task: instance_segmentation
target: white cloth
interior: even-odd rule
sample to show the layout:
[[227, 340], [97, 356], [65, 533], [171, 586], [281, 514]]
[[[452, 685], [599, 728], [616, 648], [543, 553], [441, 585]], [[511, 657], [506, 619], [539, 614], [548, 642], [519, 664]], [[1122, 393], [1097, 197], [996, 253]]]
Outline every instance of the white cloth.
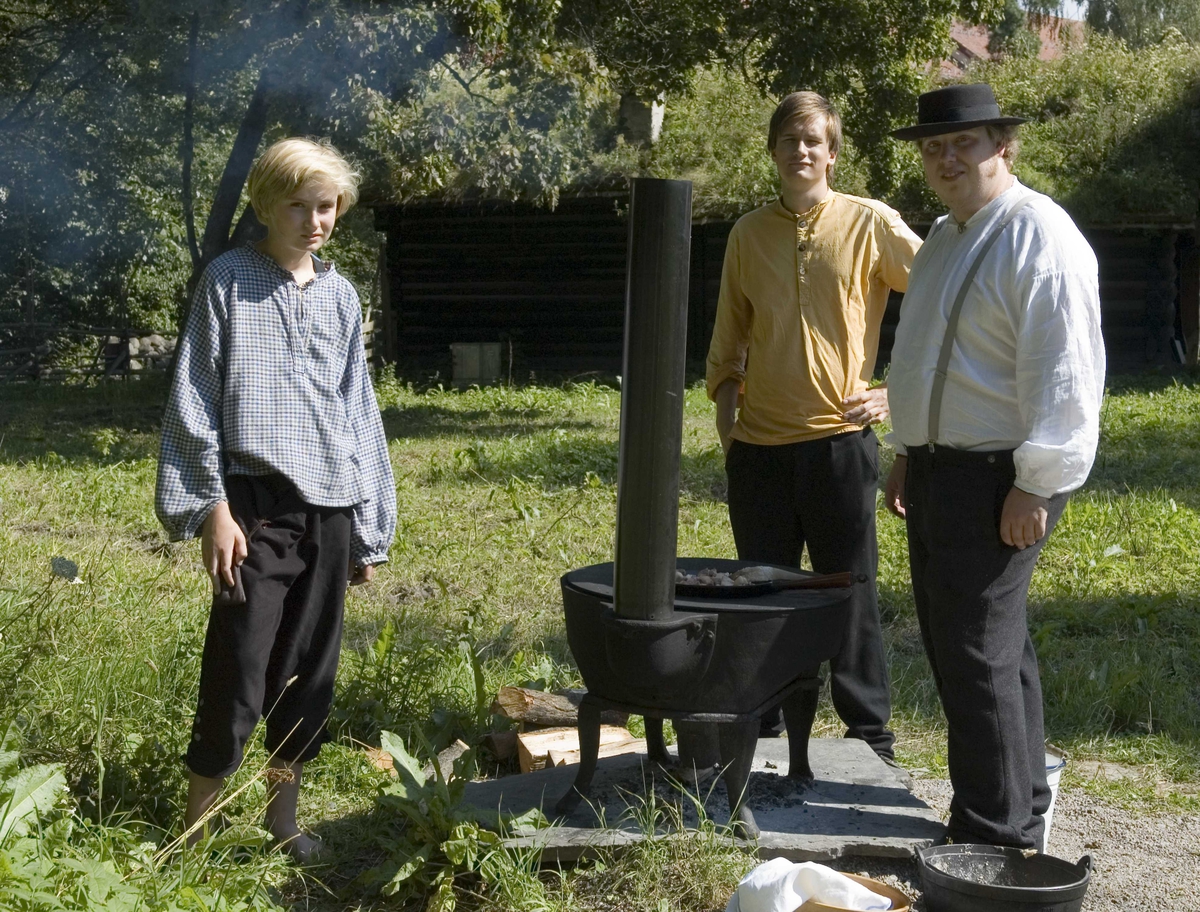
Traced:
[[[1097, 262], [1094, 253], [1067, 213], [1047, 196], [1035, 193], [1032, 201], [1017, 214], [985, 258], [964, 301], [946, 381], [937, 443], [962, 450], [1014, 450], [1017, 487], [1044, 497], [1077, 489], [1086, 479], [1095, 458], [1106, 363], [1101, 333]], [[914, 260], [895, 338], [888, 384], [893, 431], [885, 439], [903, 454], [907, 447], [926, 445], [933, 378], [951, 306], [976, 255], [1002, 216], [1031, 191], [1015, 181], [1010, 189], [969, 218], [961, 232], [948, 216], [940, 218]]]
[[891, 909], [891, 900], [875, 893], [848, 877], [826, 866], [810, 862], [794, 863], [782, 858], [774, 858], [756, 867], [743, 878], [726, 908], [726, 912], [793, 912], [810, 899], [838, 908], [868, 912]]

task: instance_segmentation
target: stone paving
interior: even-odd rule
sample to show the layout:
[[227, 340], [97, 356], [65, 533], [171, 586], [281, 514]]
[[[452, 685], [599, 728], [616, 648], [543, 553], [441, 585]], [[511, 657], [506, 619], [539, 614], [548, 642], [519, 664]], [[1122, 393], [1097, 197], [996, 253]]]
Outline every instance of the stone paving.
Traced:
[[[817, 780], [809, 789], [787, 778], [787, 742], [785, 738], [759, 740], [750, 783], [750, 803], [762, 832], [757, 843], [759, 855], [802, 861], [858, 856], [908, 858], [943, 835], [940, 816], [909, 790], [905, 774], [881, 762], [864, 742], [853, 739], [812, 739], [809, 759]], [[727, 822], [728, 812], [723, 785], [703, 784], [690, 800], [672, 779], [651, 764], [643, 753], [601, 759], [592, 786], [592, 802], [581, 804], [574, 813], [549, 828], [516, 834], [509, 840], [513, 845], [542, 846], [544, 860], [572, 861], [597, 847], [629, 844], [643, 838], [647, 813], [646, 785], [652, 785], [656, 804], [675, 807], [685, 827], [697, 824], [696, 804], [703, 798], [704, 813], [719, 824]], [[555, 804], [572, 784], [578, 766], [572, 765], [469, 784], [465, 801], [482, 809], [518, 814], [538, 806], [553, 821]]]

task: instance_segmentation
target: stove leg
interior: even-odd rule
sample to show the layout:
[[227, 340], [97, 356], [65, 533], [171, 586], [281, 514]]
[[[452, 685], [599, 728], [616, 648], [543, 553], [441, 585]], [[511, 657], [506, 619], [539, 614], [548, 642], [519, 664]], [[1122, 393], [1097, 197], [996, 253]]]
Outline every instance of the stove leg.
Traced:
[[759, 729], [759, 719], [748, 722], [722, 723], [718, 725], [721, 761], [730, 811], [730, 825], [737, 834], [745, 838], [757, 838], [760, 832], [749, 804], [748, 786]]
[[798, 690], [784, 700], [782, 704], [784, 718], [787, 730], [789, 749], [789, 764], [788, 777], [799, 781], [807, 786], [816, 781], [809, 762], [808, 744], [818, 707], [820, 680], [813, 682], [813, 686]]
[[569, 816], [584, 798], [588, 797], [591, 782], [597, 765], [600, 742], [601, 713], [600, 708], [585, 697], [580, 704], [578, 712], [578, 731], [580, 747], [580, 764], [574, 784], [555, 805], [555, 813], [560, 816]]
[[668, 753], [664, 735], [664, 719], [645, 716], [644, 720], [648, 755], [650, 761], [664, 767], [669, 767], [672, 761]]

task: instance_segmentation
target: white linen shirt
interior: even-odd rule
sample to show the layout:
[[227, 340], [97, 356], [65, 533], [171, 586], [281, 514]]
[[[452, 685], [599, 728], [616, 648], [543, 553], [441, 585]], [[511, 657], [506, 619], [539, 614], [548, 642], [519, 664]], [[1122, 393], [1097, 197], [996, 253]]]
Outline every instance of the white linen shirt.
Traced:
[[1000, 219], [1024, 196], [1033, 193], [1033, 200], [1016, 215], [986, 256], [965, 299], [948, 368], [936, 444], [967, 451], [1015, 450], [1016, 486], [1044, 498], [1076, 489], [1085, 481], [1095, 458], [1106, 361], [1101, 334], [1097, 260], [1091, 248], [1066, 212], [1046, 195], [1034, 193], [1015, 180], [1011, 188], [972, 216], [960, 230], [946, 215], [936, 222], [914, 261], [896, 332], [888, 383], [893, 430], [886, 438], [902, 454], [910, 447], [927, 445], [930, 399], [936, 366], [951, 307], [974, 258]]
[[303, 501], [314, 506], [352, 507], [351, 556], [358, 565], [385, 563], [396, 525], [395, 489], [383, 426], [365, 359], [359, 299], [350, 282], [314, 256], [316, 276], [302, 287], [272, 258], [247, 245], [219, 256], [203, 272], [177, 351], [174, 378], [164, 415], [156, 495], [156, 513], [173, 541], [195, 536], [215, 504], [226, 499], [225, 476], [281, 473], [295, 485]]

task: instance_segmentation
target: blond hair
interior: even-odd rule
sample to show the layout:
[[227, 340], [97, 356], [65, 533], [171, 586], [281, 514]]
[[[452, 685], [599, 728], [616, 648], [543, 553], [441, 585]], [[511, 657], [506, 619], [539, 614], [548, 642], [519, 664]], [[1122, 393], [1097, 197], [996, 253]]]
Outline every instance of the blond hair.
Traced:
[[254, 163], [248, 178], [248, 192], [251, 204], [260, 221], [266, 222], [270, 208], [308, 183], [322, 182], [334, 185], [337, 190], [337, 216], [341, 216], [357, 203], [360, 175], [327, 139], [293, 137], [275, 142]]
[[[826, 138], [832, 157], [839, 153], [842, 140], [842, 126], [840, 114], [830, 101], [820, 94], [810, 91], [797, 91], [785, 96], [777, 106], [771, 117], [768, 135], [768, 150], [773, 153], [777, 144], [779, 133], [787, 122], [794, 118], [799, 118], [803, 124], [817, 117], [822, 119], [825, 126]], [[835, 163], [830, 163], [828, 170], [828, 179], [832, 180], [835, 169]]]
[[1003, 145], [1002, 157], [1011, 170], [1019, 151], [1020, 141], [1018, 133], [1019, 125], [1008, 125], [986, 124], [986, 131], [990, 140], [998, 145]]

